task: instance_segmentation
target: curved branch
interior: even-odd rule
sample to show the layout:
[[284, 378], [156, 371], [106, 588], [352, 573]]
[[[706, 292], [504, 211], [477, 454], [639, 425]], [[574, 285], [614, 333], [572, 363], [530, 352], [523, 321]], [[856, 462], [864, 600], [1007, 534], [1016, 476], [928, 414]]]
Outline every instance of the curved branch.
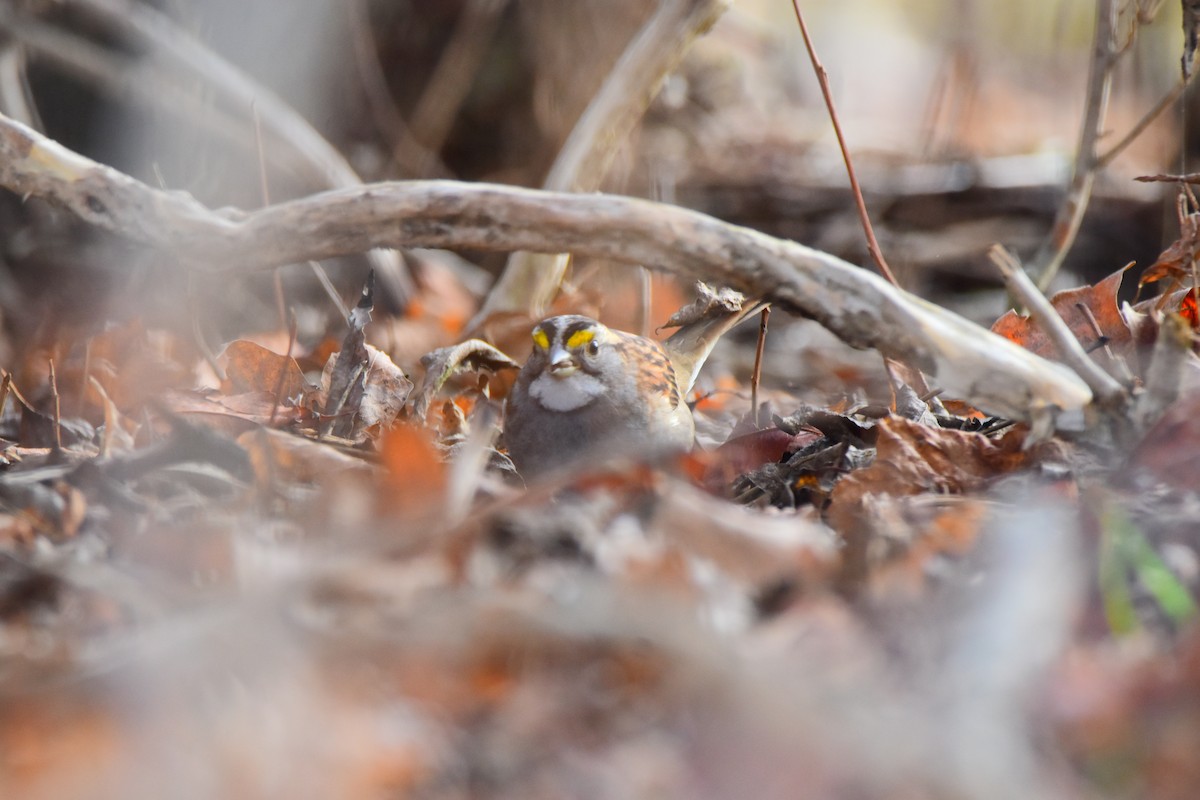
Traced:
[[389, 247], [471, 248], [495, 251], [570, 252], [671, 271], [687, 277], [728, 286], [792, 312], [815, 319], [853, 347], [870, 348], [934, 374], [946, 390], [992, 412], [1014, 418], [1045, 420], [1060, 410], [1076, 412], [1092, 400], [1091, 390], [1069, 369], [1040, 358], [962, 318], [893, 287], [884, 280], [825, 253], [685, 209], [644, 200], [600, 194], [583, 195], [448, 181], [393, 182], [332, 191], [250, 212], [213, 213], [185, 194], [159, 192], [117, 171], [77, 155], [20, 124], [0, 116], [0, 186], [58, 202], [91, 223], [171, 251], [195, 269], [256, 269]]

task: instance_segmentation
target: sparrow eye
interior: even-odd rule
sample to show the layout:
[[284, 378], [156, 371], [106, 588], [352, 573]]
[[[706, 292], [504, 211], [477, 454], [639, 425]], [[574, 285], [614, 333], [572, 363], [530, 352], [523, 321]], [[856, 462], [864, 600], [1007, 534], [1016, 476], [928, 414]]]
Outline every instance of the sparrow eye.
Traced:
[[594, 356], [598, 354], [600, 349], [600, 345], [597, 341], [593, 339], [587, 343], [586, 347], [586, 351], [589, 356]]

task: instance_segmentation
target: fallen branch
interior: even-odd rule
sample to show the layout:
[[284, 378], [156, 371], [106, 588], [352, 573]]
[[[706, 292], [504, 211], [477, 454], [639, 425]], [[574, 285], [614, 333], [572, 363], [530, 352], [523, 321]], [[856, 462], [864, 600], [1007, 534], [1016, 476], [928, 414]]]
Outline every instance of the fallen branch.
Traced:
[[570, 252], [652, 267], [732, 288], [817, 321], [853, 347], [870, 348], [934, 375], [946, 391], [994, 413], [1018, 419], [1054, 419], [1057, 410], [1078, 411], [1092, 399], [1091, 390], [1066, 367], [1044, 360], [962, 318], [893, 287], [881, 278], [825, 253], [718, 220], [698, 212], [644, 200], [597, 194], [582, 195], [447, 181], [392, 182], [332, 191], [250, 212], [212, 212], [184, 193], [157, 191], [117, 171], [84, 158], [16, 122], [0, 116], [0, 184], [15, 192], [55, 201], [92, 224], [171, 251], [188, 268], [203, 270], [248, 270], [350, 254], [380, 247], [426, 247], [499, 251]]

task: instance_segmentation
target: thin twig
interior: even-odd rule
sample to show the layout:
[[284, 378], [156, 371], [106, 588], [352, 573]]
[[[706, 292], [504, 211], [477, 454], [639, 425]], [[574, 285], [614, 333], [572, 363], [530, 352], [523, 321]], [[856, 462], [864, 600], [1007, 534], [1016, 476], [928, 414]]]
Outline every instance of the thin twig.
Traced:
[[884, 257], [875, 235], [847, 145], [839, 121], [828, 80], [828, 76], [816, 52], [799, 6], [799, 0], [793, 0], [793, 6], [802, 35], [823, 95], [846, 168], [851, 188], [867, 241], [868, 251], [883, 275], [894, 287], [899, 285]]
[[754, 367], [751, 379], [751, 399], [754, 423], [757, 430], [761, 426], [758, 399], [758, 392], [761, 376], [761, 370], [770, 313], [770, 306], [766, 305], [761, 312], [758, 340], [756, 346]]
[[1001, 273], [1010, 292], [1024, 304], [1041, 329], [1055, 345], [1063, 362], [1076, 372], [1092, 390], [1099, 404], [1111, 409], [1120, 409], [1128, 402], [1128, 395], [1124, 388], [1110, 375], [1099, 367], [1084, 351], [1081, 345], [1062, 318], [1032, 281], [1012, 254], [1000, 245], [994, 245], [989, 251], [989, 257]]
[[55, 451], [62, 451], [61, 421], [61, 409], [60, 396], [58, 391], [55, 365], [53, 359], [49, 359], [49, 385], [51, 396], [53, 413], [54, 433], [54, 447]]
[[1184, 174], [1159, 174], [1139, 176], [1134, 179], [1139, 182], [1165, 182], [1187, 184], [1200, 184], [1200, 173], [1186, 173]]
[[346, 305], [343, 299], [329, 277], [327, 272], [321, 264], [314, 260], [309, 259], [308, 263], [315, 276], [325, 292], [339, 312], [339, 317], [344, 320], [349, 317], [350, 310]]
[[1173, 105], [1183, 94], [1191, 80], [1191, 75], [1175, 84], [1130, 130], [1127, 134], [1107, 151], [1098, 157], [1095, 162], [1095, 169], [1099, 170], [1105, 168], [1148, 128], [1162, 113]]
[[651, 328], [652, 296], [651, 272], [643, 267], [639, 271], [639, 335], [648, 336]]
[[298, 329], [297, 319], [294, 310], [291, 310], [289, 317], [289, 338], [284, 360], [280, 365], [274, 395], [272, 409], [267, 427], [273, 428], [275, 424], [279, 407], [281, 403], [283, 390], [288, 373], [287, 362], [291, 360], [295, 345]]
[[3, 378], [0, 381], [0, 417], [3, 417], [3, 412], [12, 384], [12, 375], [6, 370], [0, 370], [3, 374]]
[[196, 301], [195, 274], [191, 272], [188, 276], [187, 296], [188, 300], [188, 310], [191, 320], [191, 326], [193, 341], [201, 355], [219, 381], [224, 381], [227, 376], [218, 359], [216, 354], [209, 345], [201, 328], [201, 321]]
[[1123, 358], [1119, 358], [1112, 350], [1109, 337], [1105, 335], [1091, 308], [1086, 303], [1078, 302], [1074, 305], [1088, 323], [1097, 339], [1097, 346], [1103, 349], [1110, 365], [1121, 372], [1124, 382], [1128, 385], [1132, 383], [1134, 378]]
[[[265, 160], [261, 124], [256, 103], [252, 103], [251, 107], [254, 129], [254, 134], [259, 172], [261, 202], [264, 207], [271, 205], [268, 174]], [[282, 279], [282, 266], [276, 266], [273, 271], [272, 276], [275, 302], [280, 326], [286, 328], [287, 322], [285, 294]]]
[[1104, 125], [1111, 92], [1112, 77], [1115, 60], [1114, 50], [1115, 28], [1118, 0], [1097, 0], [1096, 19], [1085, 106], [1071, 182], [1053, 223], [1050, 233], [1035, 257], [1032, 271], [1037, 277], [1036, 285], [1044, 292], [1052, 283], [1074, 242], [1090, 199], [1097, 168], [1096, 148]]

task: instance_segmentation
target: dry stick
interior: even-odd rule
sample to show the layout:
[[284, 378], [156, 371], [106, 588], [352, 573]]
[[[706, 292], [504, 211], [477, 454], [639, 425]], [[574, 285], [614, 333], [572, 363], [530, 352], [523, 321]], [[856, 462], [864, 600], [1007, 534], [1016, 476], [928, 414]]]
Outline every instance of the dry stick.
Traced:
[[187, 277], [188, 281], [187, 291], [188, 305], [188, 312], [190, 317], [193, 340], [202, 356], [219, 381], [224, 381], [227, 376], [226, 372], [222, 367], [216, 355], [205, 338], [201, 326], [200, 315], [196, 305], [195, 273], [189, 273]]
[[[1088, 322], [1099, 344], [1104, 351], [1107, 359], [1112, 368], [1121, 372], [1123, 381], [1126, 385], [1132, 384], [1134, 378], [1124, 359], [1117, 356], [1110, 345], [1110, 339], [1103, 331], [1091, 308], [1086, 303], [1078, 302], [1074, 305]], [[1096, 349], [1092, 346], [1091, 350]]]
[[4, 370], [0, 370], [3, 374], [3, 378], [0, 381], [0, 417], [3, 417], [3, 412], [12, 384], [12, 374]]
[[1178, 397], [1186, 361], [1189, 357], [1192, 347], [1192, 333], [1190, 325], [1178, 313], [1166, 314], [1161, 322], [1145, 380], [1145, 391], [1138, 397], [1135, 409], [1135, 417], [1139, 425], [1144, 428], [1154, 423]]
[[282, 399], [282, 395], [285, 379], [288, 373], [287, 362], [291, 360], [296, 340], [298, 329], [297, 319], [294, 310], [290, 311], [289, 338], [284, 360], [280, 365], [274, 395], [272, 409], [268, 424], [268, 428], [273, 428], [276, 421], [278, 409]]
[[1128, 400], [1128, 395], [1123, 387], [1110, 375], [1099, 367], [1085, 352], [1062, 318], [1025, 272], [1012, 254], [1000, 245], [994, 245], [989, 251], [989, 257], [1000, 271], [1011, 294], [1016, 297], [1027, 307], [1039, 326], [1056, 347], [1062, 359], [1092, 390], [1099, 405], [1115, 410], [1123, 408]]
[[1107, 151], [1095, 160], [1095, 169], [1099, 170], [1105, 168], [1148, 128], [1165, 110], [1169, 108], [1181, 97], [1191, 80], [1190, 75], [1175, 84], [1130, 130], [1124, 137]]
[[860, 187], [837, 115], [826, 71], [818, 57], [811, 39], [799, 6], [799, 0], [793, 0], [793, 6], [802, 35], [822, 92], [836, 137], [843, 157], [852, 191], [867, 241], [869, 253], [886, 279], [894, 286], [899, 286], [881, 251], [873, 230]]
[[326, 271], [317, 261], [309, 259], [307, 263], [325, 292], [339, 313], [340, 318], [344, 320], [348, 319], [350, 310], [346, 305], [343, 299], [333, 284]]
[[1097, 168], [1096, 147], [1102, 131], [1110, 98], [1113, 67], [1116, 60], [1114, 47], [1115, 25], [1118, 0], [1098, 0], [1092, 55], [1090, 63], [1085, 110], [1079, 138], [1071, 183], [1057, 213], [1049, 235], [1035, 256], [1032, 271], [1037, 277], [1037, 285], [1043, 292], [1050, 286], [1075, 240], [1090, 198]]
[[639, 274], [639, 301], [640, 309], [638, 334], [644, 337], [649, 336], [651, 328], [652, 292], [651, 272], [643, 267], [638, 270]]
[[44, 129], [44, 125], [32, 99], [27, 76], [27, 66], [28, 56], [26, 48], [16, 41], [10, 41], [0, 46], [0, 107], [4, 112], [35, 128]]
[[1186, 184], [1200, 184], [1200, 173], [1188, 173], [1184, 174], [1160, 174], [1139, 176], [1134, 179], [1139, 182], [1166, 182]]
[[1092, 399], [1090, 389], [1067, 368], [1036, 356], [954, 314], [897, 289], [878, 276], [828, 254], [679, 207], [612, 195], [555, 193], [505, 186], [439, 181], [394, 182], [328, 192], [251, 212], [213, 212], [181, 192], [162, 192], [73, 152], [0, 114], [0, 187], [55, 202], [85, 221], [172, 253], [181, 267], [212, 273], [216, 264], [226, 273], [362, 252], [375, 247], [427, 247], [503, 251], [567, 252], [668, 271], [680, 277], [728, 286], [819, 322], [852, 347], [871, 348], [935, 375], [946, 391], [994, 414], [1023, 419], [1063, 409], [1080, 409]]
[[49, 359], [49, 380], [51, 397], [53, 404], [53, 412], [55, 451], [62, 451], [61, 418], [60, 397], [58, 392], [54, 359]]
[[[252, 103], [251, 108], [259, 172], [261, 201], [264, 207], [271, 205], [268, 177], [265, 162], [261, 125], [256, 104]], [[281, 327], [287, 327], [286, 305], [284, 289], [282, 281], [282, 266], [276, 266], [272, 272], [272, 279], [277, 313], [279, 317], [279, 323]]]
[[763, 308], [761, 313], [758, 340], [756, 346], [754, 367], [751, 379], [751, 396], [754, 422], [756, 430], [761, 426], [758, 399], [758, 389], [761, 377], [761, 370], [770, 313], [770, 306], [768, 305]]

